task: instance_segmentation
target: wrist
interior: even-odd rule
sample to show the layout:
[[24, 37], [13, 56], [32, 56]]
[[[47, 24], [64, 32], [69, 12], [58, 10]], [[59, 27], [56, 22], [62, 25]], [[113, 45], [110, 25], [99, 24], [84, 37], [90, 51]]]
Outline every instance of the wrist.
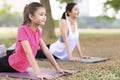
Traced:
[[39, 71], [35, 71], [35, 74], [38, 75], [42, 73], [40, 70]]
[[83, 57], [83, 55], [80, 55], [80, 57]]
[[61, 69], [60, 67], [57, 67], [56, 70], [57, 71], [59, 72]]
[[61, 72], [62, 69], [61, 68], [57, 68], [56, 70], [57, 72]]
[[73, 58], [72, 57], [72, 55], [69, 55], [69, 59]]
[[83, 54], [81, 52], [80, 57], [83, 57]]

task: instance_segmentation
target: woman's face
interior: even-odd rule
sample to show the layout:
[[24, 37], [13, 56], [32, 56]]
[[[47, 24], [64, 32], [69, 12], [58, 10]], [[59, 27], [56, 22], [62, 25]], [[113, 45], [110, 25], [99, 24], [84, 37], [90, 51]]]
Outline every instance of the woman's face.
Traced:
[[32, 21], [32, 23], [40, 25], [44, 25], [46, 21], [46, 11], [44, 7], [41, 7], [36, 10], [38, 11], [35, 11]]
[[75, 5], [69, 14], [70, 16], [74, 18], [78, 18], [80, 13], [80, 11], [78, 7], [78, 5]]

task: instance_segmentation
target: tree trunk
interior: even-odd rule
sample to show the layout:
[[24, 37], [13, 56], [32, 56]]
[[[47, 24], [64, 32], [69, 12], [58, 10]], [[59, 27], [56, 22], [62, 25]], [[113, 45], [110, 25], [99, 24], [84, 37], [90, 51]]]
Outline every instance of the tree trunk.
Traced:
[[55, 29], [54, 22], [54, 21], [51, 14], [51, 9], [49, 0], [40, 0], [41, 4], [45, 6], [47, 14], [46, 13], [47, 18], [46, 22], [44, 26], [42, 26], [42, 30], [43, 38], [45, 41], [45, 43], [47, 39], [47, 41], [51, 40], [51, 39], [56, 37], [55, 34], [54, 27]]

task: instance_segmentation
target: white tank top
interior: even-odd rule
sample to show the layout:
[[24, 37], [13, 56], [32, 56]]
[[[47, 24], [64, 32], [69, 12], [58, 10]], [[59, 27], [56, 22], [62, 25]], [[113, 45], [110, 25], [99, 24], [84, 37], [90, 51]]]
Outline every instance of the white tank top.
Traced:
[[[50, 45], [50, 50], [53, 55], [61, 59], [68, 59], [68, 54], [66, 50], [65, 43], [59, 39], [56, 41], [56, 42]], [[72, 32], [70, 23], [68, 19], [66, 19], [67, 24], [68, 26], [68, 30], [69, 32], [67, 38], [68, 36], [68, 41], [70, 49], [70, 50], [72, 53], [77, 43], [78, 39], [78, 34], [77, 27], [77, 23], [75, 26], [75, 32], [74, 33]]]

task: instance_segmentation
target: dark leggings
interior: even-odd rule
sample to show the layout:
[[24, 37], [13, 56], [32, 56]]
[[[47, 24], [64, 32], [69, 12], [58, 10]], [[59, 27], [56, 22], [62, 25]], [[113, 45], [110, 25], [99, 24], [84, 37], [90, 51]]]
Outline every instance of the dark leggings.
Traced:
[[8, 50], [6, 56], [1, 57], [0, 60], [0, 72], [18, 72], [11, 67], [10, 66], [8, 62], [9, 55], [10, 56], [13, 52], [15, 50]]
[[[37, 52], [37, 53], [35, 58], [38, 59], [47, 59], [47, 57], [46, 57], [41, 49], [40, 48]], [[53, 57], [56, 59], [60, 59], [58, 58], [57, 57], [53, 55]], [[49, 50], [50, 44], [47, 45], [47, 46]]]
[[[47, 57], [46, 57], [41, 49], [40, 48], [37, 52], [37, 53], [35, 58], [38, 59], [47, 59]], [[7, 54], [10, 54], [14, 52], [14, 50], [7, 50]], [[60, 59], [58, 58], [57, 57], [53, 55], [53, 57], [56, 59]], [[49, 50], [50, 44], [47, 45], [47, 46]]]

